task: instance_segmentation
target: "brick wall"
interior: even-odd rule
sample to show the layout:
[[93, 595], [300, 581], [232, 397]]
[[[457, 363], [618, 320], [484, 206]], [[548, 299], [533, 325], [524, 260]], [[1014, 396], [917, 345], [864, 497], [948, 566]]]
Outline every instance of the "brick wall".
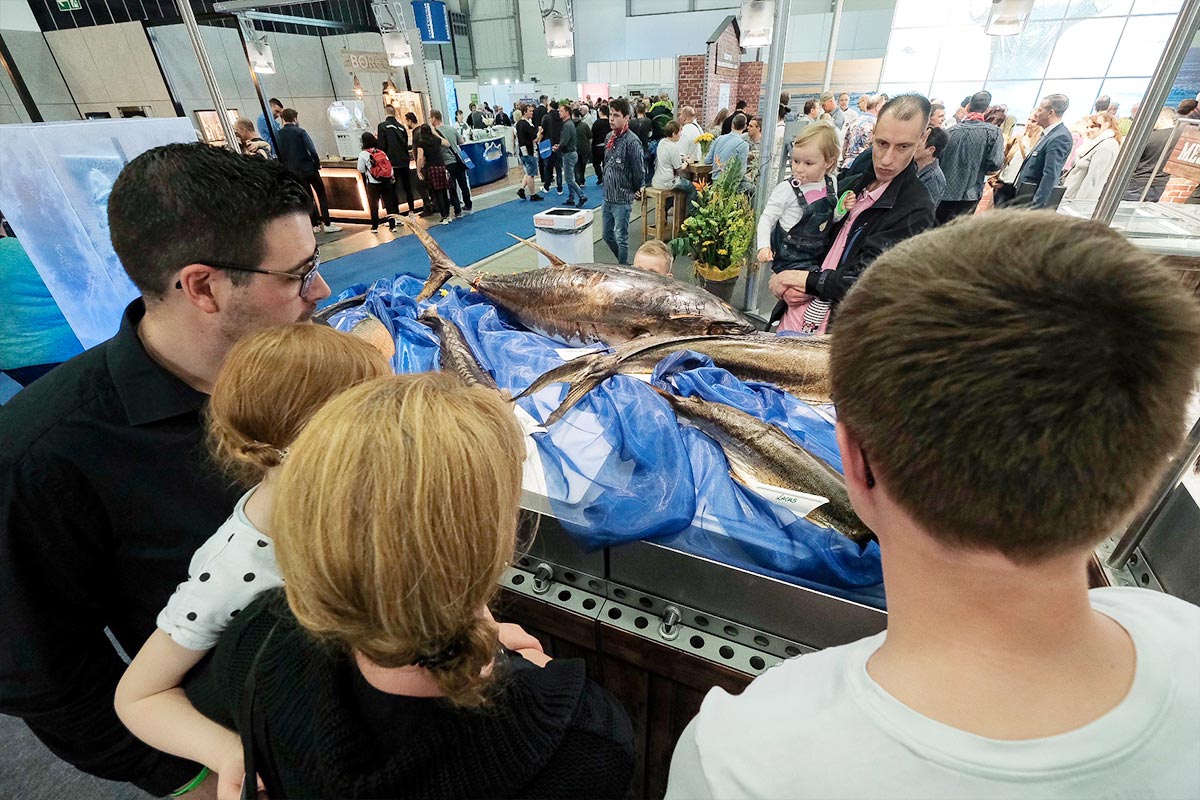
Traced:
[[765, 88], [763, 81], [763, 75], [765, 64], [761, 62], [741, 62], [739, 71], [738, 86], [735, 100], [744, 100], [754, 116], [763, 116], [766, 112], [763, 101], [763, 95]]
[[677, 56], [677, 108], [686, 105], [691, 105], [699, 111], [703, 107], [706, 57], [702, 55]]
[[1197, 183], [1178, 176], [1172, 176], [1169, 180], [1160, 201], [1166, 203], [1184, 203], [1193, 193], [1197, 187]]

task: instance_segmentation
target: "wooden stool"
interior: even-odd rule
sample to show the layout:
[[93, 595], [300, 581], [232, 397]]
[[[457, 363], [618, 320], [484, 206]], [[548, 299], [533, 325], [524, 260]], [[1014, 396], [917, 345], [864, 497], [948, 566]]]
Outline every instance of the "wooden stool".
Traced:
[[[681, 230], [682, 221], [686, 217], [685, 194], [682, 190], [666, 190], [647, 186], [643, 191], [641, 203], [643, 241], [648, 241], [652, 238], [668, 241], [678, 236]], [[654, 202], [653, 211], [653, 222], [650, 218], [649, 202], [652, 198]], [[667, 199], [671, 199], [670, 207], [673, 214], [668, 207]]]

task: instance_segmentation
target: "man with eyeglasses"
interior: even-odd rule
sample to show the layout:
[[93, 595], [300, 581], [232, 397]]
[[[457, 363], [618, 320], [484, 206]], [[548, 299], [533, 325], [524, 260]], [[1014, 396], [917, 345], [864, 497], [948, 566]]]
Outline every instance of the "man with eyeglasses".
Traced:
[[[107, 210], [114, 249], [141, 296], [127, 307], [116, 336], [51, 371], [0, 408], [0, 639], [10, 645], [0, 649], [0, 713], [18, 716], [60, 757], [92, 775], [133, 783], [159, 797], [194, 784], [202, 767], [147, 748], [126, 731], [113, 711], [113, 692], [125, 665], [105, 633], [130, 653], [153, 629], [156, 614], [187, 571], [192, 552], [228, 517], [239, 492], [208, 458], [202, 421], [208, 394], [227, 351], [244, 335], [269, 326], [308, 320], [331, 291], [318, 272], [319, 256], [309, 219], [311, 195], [279, 162], [248, 158], [203, 144], [173, 144], [147, 151], [126, 165], [112, 189]], [[214, 775], [188, 797], [215, 797]]]

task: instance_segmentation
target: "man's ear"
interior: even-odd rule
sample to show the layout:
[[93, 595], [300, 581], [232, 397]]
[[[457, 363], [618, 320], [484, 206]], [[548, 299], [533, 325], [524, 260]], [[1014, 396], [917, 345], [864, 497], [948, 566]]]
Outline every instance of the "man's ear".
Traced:
[[849, 487], [861, 494], [874, 487], [875, 482], [865, 455], [859, 442], [854, 435], [840, 420], [836, 426], [836, 435], [839, 448], [841, 454], [844, 477]]
[[175, 285], [177, 291], [181, 291], [191, 304], [202, 311], [209, 314], [216, 313], [220, 310], [220, 304], [215, 293], [216, 283], [226, 279], [220, 271], [204, 264], [191, 264], [183, 268], [180, 272]]

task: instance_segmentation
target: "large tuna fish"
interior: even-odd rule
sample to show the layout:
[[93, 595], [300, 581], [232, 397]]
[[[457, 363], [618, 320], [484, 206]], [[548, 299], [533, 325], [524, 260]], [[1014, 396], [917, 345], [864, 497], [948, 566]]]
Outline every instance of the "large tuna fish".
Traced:
[[717, 442], [727, 457], [732, 477], [747, 486], [752, 481], [828, 498], [829, 502], [813, 510], [806, 518], [822, 526], [831, 528], [860, 544], [875, 536], [855, 513], [850, 503], [843, 476], [830, 466], [797, 444], [778, 428], [742, 411], [721, 403], [712, 403], [695, 397], [683, 398], [656, 389], [672, 406], [676, 414]]
[[570, 344], [621, 343], [645, 334], [746, 334], [756, 330], [749, 319], [707, 291], [646, 271], [630, 267], [597, 264], [571, 265], [533, 243], [514, 236], [549, 259], [550, 267], [503, 275], [490, 275], [457, 266], [422, 226], [402, 217], [425, 247], [430, 257], [431, 274], [417, 300], [428, 300], [451, 276], [461, 279], [518, 320], [525, 328]]
[[796, 337], [767, 334], [750, 334], [739, 336], [703, 335], [679, 337], [644, 337], [624, 344], [611, 353], [598, 353], [576, 358], [541, 375], [517, 397], [534, 393], [552, 383], [569, 382], [569, 390], [562, 403], [546, 420], [546, 425], [556, 422], [593, 388], [614, 374], [649, 374], [661, 359], [675, 352], [690, 350], [710, 356], [717, 367], [726, 369], [742, 380], [752, 380], [775, 384], [799, 399], [812, 403], [829, 403], [829, 336]]

